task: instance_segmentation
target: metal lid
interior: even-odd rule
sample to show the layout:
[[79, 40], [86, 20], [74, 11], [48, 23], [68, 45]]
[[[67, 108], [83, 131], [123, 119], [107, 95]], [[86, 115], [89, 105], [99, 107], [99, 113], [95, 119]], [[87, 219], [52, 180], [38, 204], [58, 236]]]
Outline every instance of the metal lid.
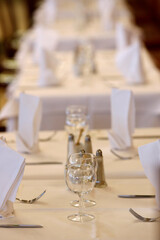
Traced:
[[83, 149], [82, 148], [79, 152], [79, 154], [83, 156], [84, 153], [85, 155], [85, 150]]
[[74, 135], [73, 134], [69, 134], [68, 137], [68, 138], [69, 141], [73, 141], [74, 139]]
[[85, 142], [90, 142], [91, 140], [91, 139], [90, 135], [86, 135], [85, 138]]
[[103, 156], [101, 148], [100, 150], [99, 148], [96, 152], [96, 156], [101, 157], [99, 156]]

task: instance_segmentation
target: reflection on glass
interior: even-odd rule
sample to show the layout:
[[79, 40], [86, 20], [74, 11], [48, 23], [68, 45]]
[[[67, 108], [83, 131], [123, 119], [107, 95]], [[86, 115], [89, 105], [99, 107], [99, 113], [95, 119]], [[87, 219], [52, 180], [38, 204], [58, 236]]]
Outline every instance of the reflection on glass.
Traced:
[[90, 214], [85, 213], [83, 207], [83, 195], [88, 193], [91, 192], [94, 187], [96, 179], [95, 176], [95, 168], [91, 165], [87, 164], [83, 163], [85, 164], [71, 164], [67, 165], [66, 173], [65, 176], [65, 180], [68, 187], [70, 191], [74, 192], [74, 193], [78, 194], [79, 198], [79, 212], [75, 214], [68, 216], [68, 219], [72, 221], [79, 222], [86, 222], [91, 220], [94, 219], [94, 216]]

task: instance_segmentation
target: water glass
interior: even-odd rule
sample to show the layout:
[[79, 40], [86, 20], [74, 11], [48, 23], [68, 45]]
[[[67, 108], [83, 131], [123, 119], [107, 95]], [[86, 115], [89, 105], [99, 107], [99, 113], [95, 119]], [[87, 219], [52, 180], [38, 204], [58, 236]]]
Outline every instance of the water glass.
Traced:
[[93, 190], [96, 181], [95, 174], [95, 168], [91, 165], [87, 164], [83, 163], [85, 164], [68, 164], [67, 167], [65, 176], [65, 180], [68, 187], [70, 191], [74, 192], [74, 193], [78, 194], [79, 198], [79, 212], [75, 214], [68, 216], [68, 219], [75, 222], [85, 222], [90, 221], [95, 218], [94, 217], [93, 215], [85, 213], [83, 207], [83, 203], [84, 203], [83, 199], [83, 195], [86, 194], [87, 194]]

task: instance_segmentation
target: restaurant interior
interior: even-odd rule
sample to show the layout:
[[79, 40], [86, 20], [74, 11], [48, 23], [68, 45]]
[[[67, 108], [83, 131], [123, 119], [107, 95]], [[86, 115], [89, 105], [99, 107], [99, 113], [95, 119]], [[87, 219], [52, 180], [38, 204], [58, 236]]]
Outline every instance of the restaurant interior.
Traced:
[[[28, 239], [85, 240], [160, 240], [160, 235], [160, 58], [160, 0], [17, 0], [0, 0], [0, 226], [4, 240]], [[12, 230], [7, 228], [17, 228]]]

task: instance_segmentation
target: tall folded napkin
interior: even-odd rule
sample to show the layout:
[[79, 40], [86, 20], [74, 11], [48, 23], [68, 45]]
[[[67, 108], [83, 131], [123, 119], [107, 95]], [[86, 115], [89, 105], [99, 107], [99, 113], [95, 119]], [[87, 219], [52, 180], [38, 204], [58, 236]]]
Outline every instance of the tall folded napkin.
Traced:
[[14, 118], [18, 116], [18, 105], [19, 107], [18, 100], [16, 99], [12, 99], [10, 100], [5, 104], [0, 113], [0, 120], [5, 120], [10, 118]]
[[54, 55], [54, 52], [51, 52], [44, 49], [41, 49], [41, 56], [39, 60], [39, 72], [38, 85], [43, 87], [44, 86], [57, 85], [59, 84], [59, 80], [56, 76], [57, 64], [57, 62]]
[[108, 133], [108, 137], [112, 148], [115, 149], [120, 150], [124, 150], [132, 147], [132, 135], [134, 131], [135, 123], [135, 107], [134, 98], [132, 92], [128, 90], [124, 90], [114, 89], [112, 90], [111, 99], [111, 124], [112, 128]]
[[122, 74], [126, 79], [127, 83], [132, 84], [141, 84], [145, 82], [145, 77], [144, 72], [141, 55], [141, 51], [140, 42], [137, 40], [135, 40], [132, 44], [119, 51], [118, 52], [116, 58], [116, 63], [117, 67]]
[[141, 146], [138, 149], [138, 151], [141, 163], [144, 169], [146, 175], [154, 187], [156, 191], [156, 199], [159, 210], [160, 208], [160, 140], [157, 140], [157, 141]]
[[34, 20], [36, 24], [41, 24], [47, 26], [51, 26], [53, 25], [55, 20], [57, 16], [57, 1], [55, 0], [47, 0], [45, 1], [41, 4], [41, 5], [36, 11], [34, 15]]
[[22, 93], [21, 93], [20, 97], [19, 106], [19, 114], [18, 129], [16, 142], [18, 151], [23, 152], [29, 153], [36, 152], [39, 150], [38, 142], [38, 138], [41, 120], [42, 110], [41, 101], [38, 97]]
[[35, 34], [35, 38], [33, 48], [33, 60], [35, 64], [39, 64], [39, 61], [41, 57], [41, 50], [44, 49], [51, 52], [54, 52], [56, 47], [58, 43], [58, 36], [56, 32], [52, 29], [43, 27], [44, 26], [37, 26], [34, 30]]
[[123, 24], [124, 23], [118, 22], [116, 25], [116, 46], [117, 50], [122, 50], [126, 47], [132, 44], [134, 41], [139, 39], [140, 38], [140, 34], [136, 28], [134, 27], [128, 27]]
[[9, 147], [7, 145], [1, 138], [0, 141], [0, 216], [3, 217], [7, 217], [13, 214], [14, 209], [13, 207], [13, 203], [15, 200], [17, 191], [20, 183], [22, 179], [25, 165], [25, 161], [23, 157], [15, 151]]
[[118, 16], [117, 0], [100, 0], [98, 1], [99, 5], [99, 9], [102, 21], [102, 23], [105, 29], [109, 30], [114, 29]]

